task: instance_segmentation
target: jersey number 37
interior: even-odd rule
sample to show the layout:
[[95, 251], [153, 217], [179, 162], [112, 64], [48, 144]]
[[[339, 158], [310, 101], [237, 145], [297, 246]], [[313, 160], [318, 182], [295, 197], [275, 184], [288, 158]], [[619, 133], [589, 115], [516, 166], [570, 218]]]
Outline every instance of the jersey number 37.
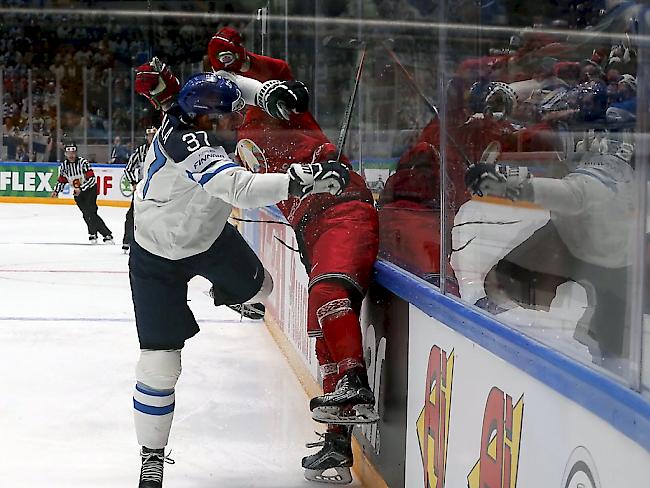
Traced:
[[[182, 136], [182, 140], [187, 144], [187, 148], [189, 152], [192, 152], [203, 146], [209, 146], [208, 137], [206, 131], [196, 131], [187, 133]], [[204, 144], [201, 144], [198, 138], [199, 134], [203, 136]]]

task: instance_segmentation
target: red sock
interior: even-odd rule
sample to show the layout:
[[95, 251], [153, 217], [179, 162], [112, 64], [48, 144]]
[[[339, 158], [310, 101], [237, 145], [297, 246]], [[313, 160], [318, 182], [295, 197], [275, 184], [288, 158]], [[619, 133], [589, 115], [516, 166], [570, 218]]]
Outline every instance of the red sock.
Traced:
[[330, 393], [334, 391], [336, 384], [340, 378], [337, 365], [332, 358], [326, 343], [323, 337], [317, 337], [315, 346], [316, 354], [320, 366], [320, 370], [323, 384], [323, 389], [324, 393]]
[[309, 292], [309, 306], [310, 314], [314, 312], [323, 334], [325, 342], [333, 360], [338, 366], [339, 375], [343, 374], [346, 370], [357, 367], [364, 367], [361, 330], [357, 313], [353, 309], [350, 294], [343, 284], [339, 282], [319, 282], [312, 287]]

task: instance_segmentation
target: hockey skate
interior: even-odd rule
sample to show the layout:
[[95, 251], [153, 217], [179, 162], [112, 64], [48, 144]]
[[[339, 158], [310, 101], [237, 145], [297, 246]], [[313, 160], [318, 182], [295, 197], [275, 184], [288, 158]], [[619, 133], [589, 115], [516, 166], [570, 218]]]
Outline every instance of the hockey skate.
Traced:
[[103, 237], [103, 242], [106, 244], [114, 244], [114, 240], [112, 235], [109, 234], [109, 235]]
[[313, 420], [322, 423], [348, 425], [375, 423], [380, 419], [374, 408], [375, 400], [374, 395], [369, 387], [365, 371], [358, 369], [349, 369], [337, 383], [335, 391], [312, 399], [310, 405]]
[[130, 246], [128, 243], [123, 243], [122, 246], [122, 250], [124, 254], [129, 254]]
[[264, 318], [265, 308], [263, 304], [259, 303], [255, 303], [253, 304], [242, 304], [226, 305], [231, 309], [239, 313], [241, 318], [243, 317], [255, 320], [259, 320]]
[[[260, 320], [264, 318], [265, 308], [263, 304], [259, 303], [254, 303], [252, 304], [227, 304], [226, 306], [231, 309], [240, 314], [240, 318], [247, 318], [255, 320]], [[208, 291], [204, 292], [207, 296], [214, 300], [214, 291], [212, 286]]]
[[98, 238], [97, 234], [89, 234], [89, 238], [88, 236], [89, 242], [91, 244], [95, 244], [98, 242]]
[[173, 464], [176, 462], [164, 454], [164, 449], [149, 449], [143, 446], [141, 452], [142, 463], [138, 488], [162, 488], [163, 472], [164, 463]]
[[307, 480], [312, 481], [336, 484], [348, 484], [353, 480], [349, 469], [353, 464], [353, 458], [351, 446], [351, 427], [347, 427], [344, 433], [339, 433], [329, 432], [322, 434], [317, 434], [321, 437], [320, 441], [306, 444], [307, 448], [321, 447], [321, 450], [314, 454], [307, 456], [302, 459], [302, 466], [305, 470], [304, 476]]

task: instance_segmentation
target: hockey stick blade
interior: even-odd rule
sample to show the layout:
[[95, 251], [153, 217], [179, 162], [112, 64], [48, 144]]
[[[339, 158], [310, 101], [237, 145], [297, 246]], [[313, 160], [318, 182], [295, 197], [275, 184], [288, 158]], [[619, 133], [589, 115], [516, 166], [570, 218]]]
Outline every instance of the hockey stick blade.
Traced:
[[249, 170], [256, 173], [263, 169], [267, 169], [267, 163], [266, 158], [263, 152], [255, 142], [250, 139], [241, 139], [237, 142], [236, 149], [236, 153], [239, 158]]
[[501, 153], [501, 144], [497, 141], [491, 141], [488, 145], [482, 154], [480, 161], [482, 163], [493, 165], [499, 157]]

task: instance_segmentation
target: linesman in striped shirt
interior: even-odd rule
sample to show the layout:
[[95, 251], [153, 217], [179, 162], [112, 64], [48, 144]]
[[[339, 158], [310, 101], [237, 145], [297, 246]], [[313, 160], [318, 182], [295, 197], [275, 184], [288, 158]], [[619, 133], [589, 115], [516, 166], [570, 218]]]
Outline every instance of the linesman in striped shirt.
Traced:
[[[157, 128], [152, 126], [146, 129], [145, 135], [146, 139], [145, 143], [136, 148], [130, 157], [124, 171], [125, 176], [130, 183], [135, 193], [135, 186], [142, 178], [142, 169], [146, 154], [156, 132]], [[124, 235], [122, 248], [125, 253], [128, 253], [133, 238], [134, 230], [134, 212], [133, 195], [130, 206], [126, 215], [124, 229]]]
[[98, 232], [102, 234], [104, 243], [113, 243], [112, 233], [98, 214], [96, 177], [88, 161], [84, 158], [77, 156], [77, 147], [75, 143], [67, 143], [65, 147], [65, 159], [60, 163], [58, 181], [51, 196], [56, 199], [67, 183], [71, 186], [75, 202], [81, 211], [88, 230], [89, 240], [93, 245], [98, 239]]

